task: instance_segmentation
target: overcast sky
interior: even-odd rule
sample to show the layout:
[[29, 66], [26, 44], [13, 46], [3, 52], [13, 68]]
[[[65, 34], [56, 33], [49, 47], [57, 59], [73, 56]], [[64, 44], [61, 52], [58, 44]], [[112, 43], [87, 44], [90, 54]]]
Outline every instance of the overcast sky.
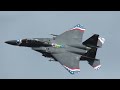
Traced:
[[[103, 79], [120, 78], [120, 58], [119, 60], [120, 52], [119, 54], [120, 48], [120, 12], [118, 11], [0, 11], [0, 79]], [[81, 69], [80, 73], [73, 75], [70, 74], [62, 65], [57, 62], [52, 62], [48, 61], [49, 59], [42, 56], [42, 54], [34, 51], [31, 48], [19, 47], [6, 44], [4, 42], [9, 40], [27, 38], [52, 38], [49, 34], [53, 33], [54, 34], [60, 34], [78, 24], [81, 24], [85, 26], [86, 30], [83, 36], [83, 41], [84, 41], [88, 38], [94, 34], [98, 34], [106, 39], [105, 43], [102, 48], [98, 49], [97, 53], [96, 58], [100, 59], [102, 67], [98, 70], [97, 71], [92, 68], [87, 62], [88, 61], [81, 61], [80, 64], [80, 69]]]

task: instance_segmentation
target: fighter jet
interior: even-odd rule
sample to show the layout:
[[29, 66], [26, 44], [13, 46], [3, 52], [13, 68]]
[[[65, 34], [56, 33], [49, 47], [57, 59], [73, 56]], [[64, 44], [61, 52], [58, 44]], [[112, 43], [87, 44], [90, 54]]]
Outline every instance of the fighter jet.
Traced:
[[41, 53], [44, 57], [50, 58], [50, 61], [55, 61], [60, 63], [70, 74], [74, 74], [80, 72], [79, 61], [87, 61], [89, 65], [90, 65], [96, 70], [97, 70], [101, 67], [100, 60], [96, 58], [97, 49], [102, 47], [102, 46], [105, 41], [105, 39], [100, 37], [98, 34], [93, 34], [93, 36], [92, 36], [83, 42], [82, 41], [83, 34], [86, 29], [85, 29], [83, 25], [79, 24], [59, 35], [52, 34], [50, 34], [54, 36], [51, 38], [30, 38], [15, 40], [6, 41], [5, 43], [12, 45], [24, 47], [29, 47], [36, 51]]

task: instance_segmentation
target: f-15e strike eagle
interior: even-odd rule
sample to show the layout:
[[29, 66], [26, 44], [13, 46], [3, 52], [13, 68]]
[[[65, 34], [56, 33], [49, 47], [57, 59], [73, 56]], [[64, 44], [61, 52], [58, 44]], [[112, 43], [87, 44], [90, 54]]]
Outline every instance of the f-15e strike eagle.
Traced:
[[53, 35], [53, 38], [36, 38], [28, 39], [30, 38], [15, 40], [6, 41], [5, 43], [12, 45], [28, 47], [32, 48], [32, 49], [41, 53], [42, 53], [43, 56], [50, 58], [55, 61], [59, 62], [70, 74], [72, 74], [80, 72], [79, 61], [87, 61], [93, 68], [97, 70], [101, 67], [100, 60], [95, 58], [96, 56], [97, 49], [102, 47], [102, 46], [105, 41], [105, 39], [100, 37], [98, 34], [95, 34], [86, 40], [87, 41], [82, 42], [83, 32], [84, 34], [85, 28], [83, 27], [84, 26], [79, 24], [77, 25], [71, 29], [59, 35], [50, 34]]

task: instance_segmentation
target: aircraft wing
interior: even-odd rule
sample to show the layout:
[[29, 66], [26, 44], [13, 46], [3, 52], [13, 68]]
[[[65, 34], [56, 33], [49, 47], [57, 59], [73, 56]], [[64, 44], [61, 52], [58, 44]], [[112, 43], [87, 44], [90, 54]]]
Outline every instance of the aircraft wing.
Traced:
[[69, 70], [69, 73], [74, 74], [76, 72], [80, 72], [79, 63], [79, 58], [82, 56], [78, 55], [77, 55], [73, 53], [67, 52], [62, 53], [52, 54], [52, 55], [56, 61], [57, 60], [68, 72]]
[[83, 32], [84, 34], [85, 28], [81, 25], [79, 24], [77, 25], [71, 29], [57, 36], [56, 35], [55, 41], [60, 44], [70, 44], [70, 45], [75, 43], [76, 44], [82, 42]]

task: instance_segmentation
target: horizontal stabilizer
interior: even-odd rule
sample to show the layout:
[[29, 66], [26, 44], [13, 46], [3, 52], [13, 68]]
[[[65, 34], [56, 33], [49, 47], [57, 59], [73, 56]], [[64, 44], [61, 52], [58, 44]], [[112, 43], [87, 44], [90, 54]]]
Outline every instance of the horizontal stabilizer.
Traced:
[[97, 70], [101, 67], [100, 62], [100, 60], [98, 59], [94, 59], [96, 60], [88, 60], [88, 63], [96, 70]]

